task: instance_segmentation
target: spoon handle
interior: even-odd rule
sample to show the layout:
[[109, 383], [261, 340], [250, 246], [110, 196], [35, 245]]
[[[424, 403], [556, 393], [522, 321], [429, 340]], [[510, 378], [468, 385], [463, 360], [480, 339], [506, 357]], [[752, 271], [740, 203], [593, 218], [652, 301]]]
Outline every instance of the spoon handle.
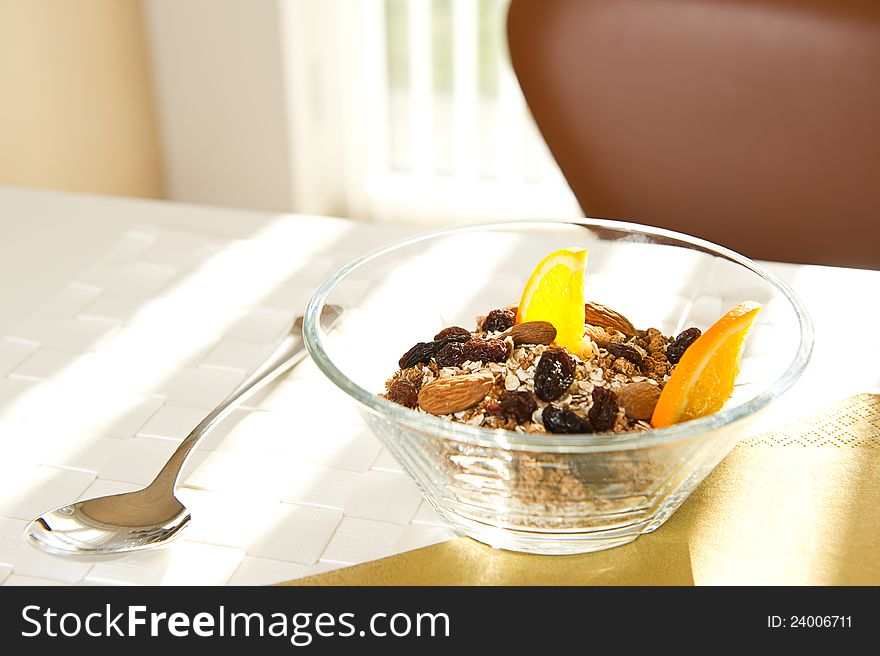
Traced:
[[306, 354], [302, 332], [303, 317], [298, 317], [292, 324], [291, 329], [268, 358], [254, 371], [223, 401], [203, 419], [181, 443], [157, 475], [149, 487], [154, 489], [173, 492], [179, 474], [192, 450], [202, 438], [242, 400], [289, 370], [303, 359]]

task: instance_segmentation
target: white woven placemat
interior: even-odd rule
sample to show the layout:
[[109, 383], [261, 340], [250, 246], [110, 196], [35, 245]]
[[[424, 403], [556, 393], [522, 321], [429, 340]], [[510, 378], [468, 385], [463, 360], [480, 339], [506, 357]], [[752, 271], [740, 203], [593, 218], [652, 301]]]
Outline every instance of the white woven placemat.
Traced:
[[183, 538], [163, 549], [93, 562], [49, 556], [27, 545], [20, 535], [29, 518], [67, 501], [131, 490], [148, 483], [187, 432], [265, 357], [323, 278], [347, 259], [370, 247], [368, 228], [360, 227], [357, 240], [345, 235], [338, 223], [313, 219], [293, 235], [289, 229], [242, 241], [149, 227], [132, 230], [37, 313], [0, 339], [0, 530], [0, 582], [4, 585], [60, 584], [264, 584], [300, 577], [383, 557], [450, 538], [455, 535], [424, 503], [419, 492], [365, 427], [351, 402], [308, 361], [238, 410], [202, 443], [189, 462], [178, 493], [194, 517]]

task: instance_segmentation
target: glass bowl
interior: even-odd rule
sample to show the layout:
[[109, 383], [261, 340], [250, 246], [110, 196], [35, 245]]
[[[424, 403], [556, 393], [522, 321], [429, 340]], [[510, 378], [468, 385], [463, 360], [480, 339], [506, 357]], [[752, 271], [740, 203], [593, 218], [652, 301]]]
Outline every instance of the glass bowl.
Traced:
[[[576, 222], [523, 222], [485, 225], [437, 232], [392, 245], [344, 265], [318, 288], [308, 307], [304, 327], [306, 345], [316, 365], [356, 402], [369, 427], [421, 489], [437, 513], [465, 534], [494, 547], [543, 554], [575, 554], [622, 545], [661, 526], [745, 434], [751, 421], [799, 378], [812, 349], [812, 326], [803, 304], [780, 278], [736, 252], [684, 234], [630, 223], [587, 219]], [[704, 330], [743, 299], [764, 304], [747, 342], [733, 397], [719, 413], [663, 429], [612, 435], [535, 435], [455, 423], [403, 407], [379, 397], [402, 354], [418, 341], [427, 341], [443, 327], [458, 325], [474, 329], [476, 316], [498, 307], [516, 304], [529, 273], [546, 254], [566, 246], [589, 249], [586, 296], [627, 316], [637, 328], [657, 327], [667, 336], [694, 325]], [[334, 327], [326, 331], [317, 320], [328, 303], [345, 310]]]

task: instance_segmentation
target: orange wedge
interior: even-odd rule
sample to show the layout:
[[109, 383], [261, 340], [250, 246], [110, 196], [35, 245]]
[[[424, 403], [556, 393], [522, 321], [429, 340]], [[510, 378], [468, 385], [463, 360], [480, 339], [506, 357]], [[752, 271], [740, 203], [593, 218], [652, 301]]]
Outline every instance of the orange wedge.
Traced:
[[756, 302], [745, 301], [729, 311], [687, 348], [662, 391], [650, 422], [656, 429], [708, 415], [719, 411], [732, 394], [745, 339], [761, 308]]
[[580, 357], [583, 353], [584, 313], [584, 285], [587, 256], [587, 250], [570, 248], [556, 251], [545, 257], [537, 266], [526, 283], [518, 308], [516, 322], [541, 321], [550, 322], [557, 330], [556, 343]]

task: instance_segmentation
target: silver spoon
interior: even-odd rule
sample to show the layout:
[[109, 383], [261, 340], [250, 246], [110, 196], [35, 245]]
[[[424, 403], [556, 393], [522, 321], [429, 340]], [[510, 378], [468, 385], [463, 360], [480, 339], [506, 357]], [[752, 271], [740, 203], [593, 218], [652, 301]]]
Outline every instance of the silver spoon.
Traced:
[[[303, 317], [298, 317], [293, 323], [289, 332], [270, 356], [217, 407], [206, 416], [181, 443], [155, 478], [146, 488], [132, 492], [101, 497], [62, 506], [46, 513], [29, 523], [25, 530], [25, 538], [34, 545], [50, 553], [66, 555], [102, 555], [140, 550], [158, 546], [178, 536], [189, 523], [190, 513], [174, 494], [178, 476], [193, 448], [215, 426], [243, 399], [264, 386], [300, 362], [306, 355], [302, 333]], [[342, 313], [339, 307], [324, 306], [321, 318], [322, 325], [328, 329]]]

